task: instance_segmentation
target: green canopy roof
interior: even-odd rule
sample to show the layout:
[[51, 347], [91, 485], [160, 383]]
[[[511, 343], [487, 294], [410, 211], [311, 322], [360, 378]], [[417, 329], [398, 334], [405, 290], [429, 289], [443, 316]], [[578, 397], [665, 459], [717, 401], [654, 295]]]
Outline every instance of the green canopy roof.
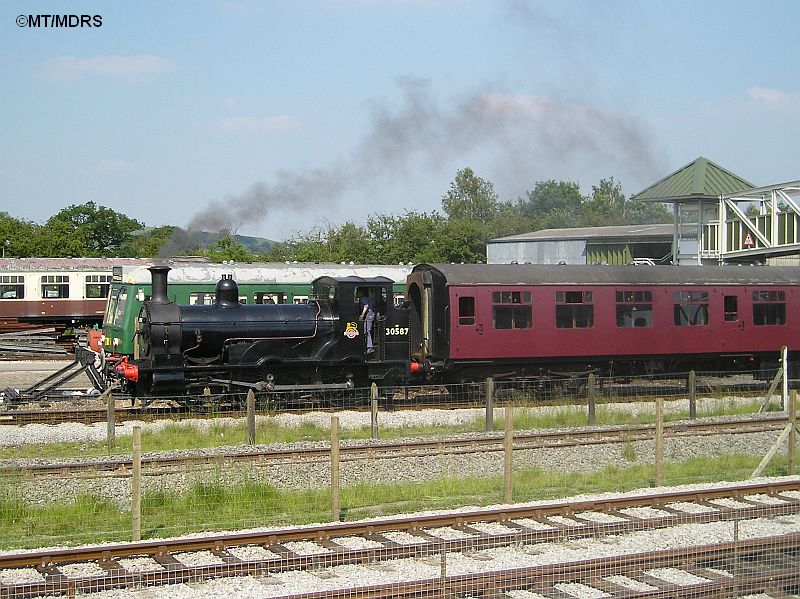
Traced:
[[633, 200], [668, 202], [673, 202], [683, 200], [716, 199], [721, 195], [732, 193], [754, 188], [753, 184], [702, 156], [658, 181], [632, 197]]

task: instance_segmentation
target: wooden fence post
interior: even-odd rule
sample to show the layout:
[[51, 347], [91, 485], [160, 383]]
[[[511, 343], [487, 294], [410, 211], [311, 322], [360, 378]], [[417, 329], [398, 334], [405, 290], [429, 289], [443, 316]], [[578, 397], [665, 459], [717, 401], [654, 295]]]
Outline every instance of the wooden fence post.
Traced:
[[370, 388], [371, 406], [371, 439], [376, 440], [378, 439], [378, 388], [376, 383], [372, 383]]
[[115, 401], [112, 393], [109, 389], [107, 396], [107, 447], [109, 451], [113, 450], [115, 447]]
[[656, 414], [655, 437], [655, 460], [656, 482], [656, 486], [662, 486], [664, 481], [664, 399], [659, 397], [656, 401]]
[[788, 475], [793, 475], [795, 471], [796, 467], [797, 437], [799, 433], [797, 426], [797, 390], [791, 390], [789, 398], [789, 421], [791, 428], [788, 441]]
[[132, 434], [133, 438], [132, 465], [132, 541], [136, 542], [141, 540], [141, 426], [134, 426]]
[[494, 381], [491, 377], [486, 379], [485, 384], [485, 430], [489, 432], [494, 430], [493, 414], [494, 410]]
[[691, 370], [688, 375], [687, 384], [687, 388], [689, 399], [689, 419], [696, 419], [696, 372], [693, 370]]
[[588, 400], [588, 420], [587, 422], [589, 426], [594, 426], [596, 423], [596, 382], [594, 373], [590, 373], [588, 376], [587, 388]]
[[787, 409], [789, 398], [788, 381], [789, 383], [788, 358], [788, 350], [787, 346], [783, 346], [781, 350], [781, 367], [783, 371], [782, 390], [782, 401], [781, 406], [783, 410]]
[[255, 396], [253, 390], [249, 389], [247, 395], [246, 403], [247, 411], [247, 420], [248, 444], [255, 445], [256, 441], [255, 411]]
[[511, 503], [513, 498], [513, 406], [507, 405], [504, 410], [505, 425], [504, 448], [504, 499], [505, 503]]
[[339, 460], [339, 416], [331, 416], [331, 505], [332, 521], [336, 522], [340, 521], [340, 483]]

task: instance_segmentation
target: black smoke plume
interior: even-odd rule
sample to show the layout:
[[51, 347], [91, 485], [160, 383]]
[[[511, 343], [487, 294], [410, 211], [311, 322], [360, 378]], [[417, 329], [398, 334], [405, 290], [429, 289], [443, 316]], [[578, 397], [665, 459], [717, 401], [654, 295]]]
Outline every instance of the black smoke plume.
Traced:
[[630, 115], [586, 104], [561, 102], [552, 97], [509, 94], [486, 89], [462, 97], [450, 104], [443, 104], [432, 96], [429, 82], [413, 79], [400, 80], [402, 95], [398, 106], [375, 101], [372, 106], [372, 121], [368, 131], [343, 161], [307, 171], [278, 171], [270, 182], [257, 182], [240, 194], [214, 200], [190, 220], [189, 230], [236, 232], [242, 224], [257, 224], [281, 210], [310, 211], [332, 206], [347, 192], [362, 186], [374, 184], [388, 175], [401, 176], [420, 168], [436, 169], [478, 151], [492, 150], [502, 168], [525, 177], [519, 185], [530, 185], [556, 165], [604, 164], [615, 172], [623, 170], [639, 177], [652, 177], [659, 171], [642, 124]]

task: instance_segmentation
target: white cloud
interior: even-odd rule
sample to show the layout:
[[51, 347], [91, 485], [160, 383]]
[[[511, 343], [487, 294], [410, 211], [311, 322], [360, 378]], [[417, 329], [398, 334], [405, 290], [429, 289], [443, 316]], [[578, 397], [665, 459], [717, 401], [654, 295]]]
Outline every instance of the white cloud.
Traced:
[[241, 116], [229, 117], [221, 120], [214, 124], [214, 128], [226, 133], [244, 133], [269, 134], [294, 127], [299, 123], [297, 118], [286, 115], [276, 115], [267, 117]]
[[778, 104], [784, 102], [789, 98], [790, 94], [777, 89], [756, 87], [752, 87], [746, 90], [747, 96], [751, 99], [764, 102], [770, 104]]
[[68, 56], [59, 57], [46, 62], [42, 70], [42, 74], [45, 79], [65, 81], [76, 80], [86, 77], [99, 77], [124, 79], [139, 78], [160, 75], [173, 69], [174, 65], [170, 62], [157, 56], [147, 55], [129, 56], [109, 55], [90, 58], [79, 58]]

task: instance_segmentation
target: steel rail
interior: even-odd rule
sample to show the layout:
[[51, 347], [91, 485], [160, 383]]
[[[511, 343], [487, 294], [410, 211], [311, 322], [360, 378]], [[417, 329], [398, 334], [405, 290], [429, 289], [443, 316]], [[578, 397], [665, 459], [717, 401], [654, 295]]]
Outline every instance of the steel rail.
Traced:
[[[534, 592], [540, 591], [552, 596], [554, 585], [560, 582], [595, 581], [614, 575], [625, 575], [635, 577], [650, 569], [674, 567], [679, 569], [693, 567], [702, 570], [705, 563], [731, 562], [731, 555], [737, 555], [737, 561], [748, 562], [747, 574], [731, 577], [709, 577], [707, 582], [681, 586], [664, 583], [655, 590], [635, 591], [620, 587], [618, 592], [607, 596], [648, 599], [675, 598], [727, 597], [737, 593], [752, 594], [769, 590], [796, 587], [800, 580], [800, 563], [794, 555], [800, 548], [800, 533], [676, 549], [638, 553], [559, 564], [418, 580], [406, 582], [288, 595], [286, 599], [357, 599], [447, 597], [489, 593], [492, 597], [503, 592], [522, 589]], [[776, 565], [771, 559], [775, 553], [784, 554], [787, 558]], [[648, 584], [655, 585], [653, 578], [648, 578]]]
[[[394, 441], [354, 441], [340, 447], [341, 460], [387, 459], [452, 454], [465, 454], [503, 451], [503, 433], [475, 433], [480, 436], [451, 436], [443, 438]], [[263, 449], [254, 448], [200, 455], [163, 456], [151, 455], [142, 457], [142, 467], [148, 469], [185, 468], [189, 466], [215, 465], [221, 463], [263, 462], [270, 465], [328, 460], [330, 455], [329, 444], [309, 448]], [[655, 424], [649, 425], [618, 425], [602, 427], [590, 427], [565, 431], [534, 431], [518, 432], [513, 435], [514, 450], [525, 450], [569, 447], [648, 440], [655, 437]], [[787, 418], [777, 417], [737, 418], [724, 421], [706, 422], [699, 421], [667, 423], [664, 428], [666, 438], [755, 433], [780, 430], [786, 426]], [[83, 472], [105, 473], [126, 475], [133, 465], [130, 457], [109, 458], [111, 459], [63, 461], [56, 463], [16, 465], [0, 464], [0, 474], [11, 475], [24, 469], [24, 475], [57, 475], [66, 476]]]
[[[107, 420], [107, 408], [47, 409], [33, 409], [21, 407], [27, 404], [23, 403], [0, 412], [0, 425], [17, 426], [34, 423], [58, 424], [64, 422], [89, 424]], [[117, 408], [114, 419], [118, 424], [126, 419], [151, 421], [176, 417], [187, 418], [206, 418], [223, 415], [227, 417], [243, 417], [246, 413], [240, 409], [220, 408], [200, 412], [183, 406], [152, 406], [142, 407]], [[486, 407], [482, 400], [471, 401], [454, 400], [451, 394], [439, 393], [423, 393], [405, 398], [381, 399], [383, 409], [396, 410], [443, 409], [478, 409]], [[597, 404], [616, 403], [629, 403], [633, 401], [642, 401], [643, 396], [667, 396], [686, 395], [686, 384], [661, 386], [653, 384], [630, 387], [614, 384], [605, 392], [598, 392]], [[717, 385], [698, 381], [697, 388], [698, 394], [730, 392], [747, 393], [763, 393], [766, 388], [764, 382], [740, 383]], [[370, 406], [363, 402], [352, 405], [319, 406], [317, 402], [307, 407], [286, 407], [275, 410], [281, 413], [303, 414], [311, 412], [347, 410], [358, 411], [369, 411]], [[571, 405], [585, 403], [585, 397], [571, 397], [563, 400], [536, 399], [536, 406]], [[64, 397], [59, 394], [51, 398], [29, 403], [60, 403], [76, 401], [76, 397]], [[495, 407], [501, 407], [514, 402], [513, 397], [507, 401], [503, 399], [501, 392], [496, 392]], [[118, 401], [127, 401], [132, 398], [123, 394], [113, 393]], [[78, 399], [93, 400], [98, 396], [87, 396]], [[172, 398], [162, 398], [158, 401], [172, 401]], [[73, 392], [78, 390], [70, 387], [66, 392]]]

